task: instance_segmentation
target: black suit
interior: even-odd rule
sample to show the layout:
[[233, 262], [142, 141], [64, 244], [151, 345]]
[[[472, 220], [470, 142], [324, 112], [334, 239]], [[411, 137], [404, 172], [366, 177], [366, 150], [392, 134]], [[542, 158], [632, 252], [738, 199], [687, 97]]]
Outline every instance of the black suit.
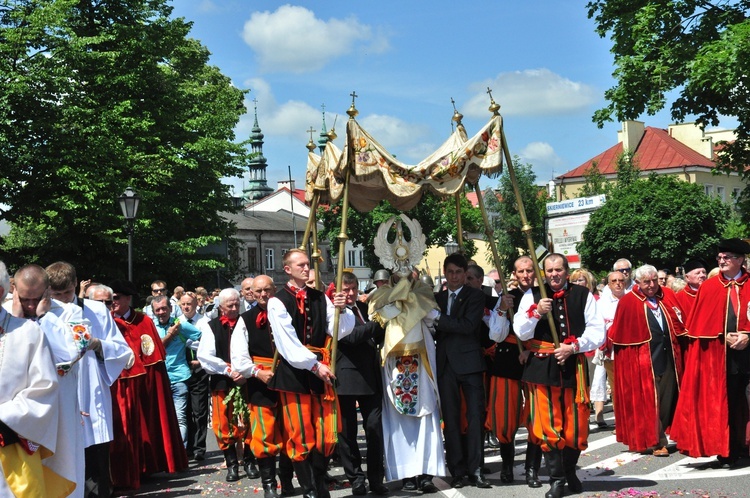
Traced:
[[342, 431], [339, 435], [338, 450], [346, 477], [353, 483], [357, 481], [364, 482], [365, 474], [361, 467], [362, 460], [357, 441], [357, 414], [356, 407], [358, 402], [363, 421], [367, 451], [367, 478], [371, 485], [382, 484], [384, 477], [383, 455], [384, 451], [382, 428], [382, 401], [383, 397], [382, 376], [377, 345], [384, 340], [384, 329], [376, 322], [367, 321], [367, 305], [357, 302], [357, 310], [352, 310], [356, 319], [356, 324], [351, 334], [341, 339], [338, 344], [337, 365], [336, 376], [338, 380], [337, 392], [339, 401], [342, 426]]
[[[436, 325], [436, 349], [438, 382], [444, 425], [444, 432], [447, 466], [453, 476], [474, 475], [480, 471], [483, 452], [483, 417], [485, 402], [484, 398], [483, 373], [486, 367], [481, 340], [482, 332], [481, 327], [485, 304], [485, 295], [482, 291], [464, 285], [456, 297], [449, 315], [447, 307], [450, 290], [443, 290], [435, 295], [442, 314]], [[462, 391], [466, 404], [466, 417], [468, 425], [464, 449], [461, 432], [461, 395]]]

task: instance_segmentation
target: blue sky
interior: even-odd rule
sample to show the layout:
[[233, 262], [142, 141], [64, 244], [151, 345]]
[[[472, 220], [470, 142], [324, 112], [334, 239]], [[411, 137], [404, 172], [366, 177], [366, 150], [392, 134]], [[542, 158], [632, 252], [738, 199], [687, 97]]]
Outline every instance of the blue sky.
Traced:
[[[613, 85], [610, 42], [595, 35], [593, 21], [588, 19], [584, 1], [529, 0], [522, 2], [479, 1], [449, 2], [444, 0], [391, 2], [343, 1], [333, 0], [291, 3], [242, 0], [174, 0], [174, 14], [194, 23], [191, 36], [201, 41], [212, 53], [211, 61], [240, 88], [252, 90], [247, 97], [248, 113], [237, 126], [237, 140], [248, 138], [253, 122], [253, 99], [257, 99], [258, 119], [265, 136], [264, 155], [268, 161], [267, 178], [271, 187], [288, 176], [289, 165], [298, 187], [303, 187], [309, 127], [321, 131], [321, 104], [325, 105], [327, 126], [330, 130], [336, 116], [337, 146], [342, 147], [351, 91], [357, 91], [358, 122], [403, 161], [417, 164], [451, 134], [452, 97], [471, 136], [489, 119], [487, 87], [492, 88], [494, 99], [500, 104], [511, 154], [533, 165], [540, 184], [579, 165], [617, 142], [618, 122], [599, 129], [590, 121], [594, 111], [605, 105], [603, 92]], [[665, 111], [656, 116], [645, 118], [646, 125], [665, 128], [671, 121]], [[239, 195], [244, 179], [230, 180]], [[485, 179], [481, 186], [495, 186], [498, 181]]]

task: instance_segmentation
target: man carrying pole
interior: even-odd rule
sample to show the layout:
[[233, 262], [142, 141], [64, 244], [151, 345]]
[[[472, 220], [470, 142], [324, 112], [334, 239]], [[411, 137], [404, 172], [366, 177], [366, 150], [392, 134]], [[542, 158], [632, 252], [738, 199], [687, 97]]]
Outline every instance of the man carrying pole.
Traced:
[[[289, 438], [286, 448], [288, 455], [292, 461], [305, 498], [327, 498], [329, 494], [324, 481], [328, 457], [335, 449], [337, 429], [333, 383], [335, 376], [331, 369], [330, 336], [344, 337], [350, 333], [355, 323], [354, 315], [346, 307], [346, 297], [344, 292], [335, 293], [333, 303], [321, 292], [306, 286], [310, 271], [310, 261], [304, 250], [293, 249], [284, 254], [284, 270], [289, 276], [289, 283], [268, 301], [268, 318], [281, 361], [268, 386], [278, 392], [284, 415], [284, 425]], [[338, 331], [334, 327], [334, 312], [339, 309]]]
[[[569, 269], [567, 259], [562, 254], [552, 253], [544, 261], [547, 292], [552, 298], [542, 298], [538, 287], [525, 292], [513, 321], [515, 332], [521, 340], [528, 341], [532, 352], [527, 361], [522, 380], [530, 385], [531, 423], [529, 438], [542, 447], [550, 474], [550, 490], [546, 493], [545, 498], [561, 498], [567, 478], [570, 492], [580, 493], [583, 488], [574, 471], [581, 451], [587, 449], [589, 409], [587, 369], [583, 353], [598, 348], [605, 340], [603, 320], [597, 311], [595, 298], [585, 287], [568, 284], [567, 278]], [[560, 332], [560, 345], [555, 346], [546, 314], [550, 314]]]

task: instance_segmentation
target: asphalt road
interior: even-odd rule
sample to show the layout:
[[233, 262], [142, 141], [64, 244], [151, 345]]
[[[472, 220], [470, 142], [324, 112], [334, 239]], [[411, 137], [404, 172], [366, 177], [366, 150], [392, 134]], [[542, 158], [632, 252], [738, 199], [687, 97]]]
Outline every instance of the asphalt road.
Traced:
[[[616, 442], [611, 427], [603, 430], [592, 424], [588, 450], [581, 455], [578, 474], [584, 484], [584, 492], [576, 496], [601, 498], [662, 497], [691, 496], [704, 498], [737, 497], [750, 497], [750, 459], [743, 459], [739, 467], [731, 470], [718, 468], [714, 458], [695, 459], [682, 456], [670, 446], [670, 457], [660, 457], [629, 453], [624, 446]], [[264, 496], [259, 479], [247, 479], [241, 471], [241, 481], [227, 484], [224, 479], [226, 472], [221, 466], [223, 459], [209, 430], [209, 457], [199, 464], [192, 461], [188, 471], [178, 474], [160, 474], [144, 478], [140, 491], [125, 496], [163, 497], [196, 496], [218, 497], [237, 496]], [[500, 484], [500, 458], [498, 450], [487, 448], [485, 454], [485, 463], [490, 471], [488, 478], [493, 485], [492, 489], [479, 489], [467, 486], [458, 490], [449, 487], [450, 478], [435, 478], [434, 482], [441, 491], [434, 498], [490, 498], [500, 494], [511, 497], [543, 497], [548, 487], [544, 463], [540, 474], [545, 486], [537, 489], [528, 488], [522, 478], [526, 437], [526, 431], [522, 428], [517, 437], [515, 480], [514, 484]], [[331, 474], [342, 480], [331, 492], [333, 498], [352, 497], [340, 467], [332, 467]], [[400, 482], [388, 483], [393, 498], [415, 498], [422, 493], [401, 491]], [[610, 425], [614, 423], [610, 405], [606, 417]]]

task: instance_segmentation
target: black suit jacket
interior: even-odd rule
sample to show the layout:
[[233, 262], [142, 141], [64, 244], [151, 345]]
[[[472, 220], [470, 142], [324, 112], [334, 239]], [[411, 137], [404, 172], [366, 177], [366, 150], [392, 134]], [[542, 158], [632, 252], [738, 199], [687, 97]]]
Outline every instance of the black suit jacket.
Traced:
[[456, 298], [451, 315], [447, 316], [447, 308], [449, 291], [445, 290], [438, 292], [435, 297], [442, 314], [436, 325], [436, 346], [437, 368], [438, 374], [449, 363], [453, 371], [460, 375], [475, 373], [484, 371], [486, 366], [483, 356], [483, 350], [481, 342], [482, 335], [481, 328], [485, 305], [486, 295], [480, 290], [464, 285]]
[[382, 380], [378, 350], [378, 346], [384, 339], [384, 330], [377, 322], [369, 321], [367, 305], [363, 303], [355, 302], [366, 323], [361, 322], [355, 311], [356, 325], [350, 334], [339, 340], [337, 358], [337, 393], [341, 395], [370, 395], [382, 392]]

